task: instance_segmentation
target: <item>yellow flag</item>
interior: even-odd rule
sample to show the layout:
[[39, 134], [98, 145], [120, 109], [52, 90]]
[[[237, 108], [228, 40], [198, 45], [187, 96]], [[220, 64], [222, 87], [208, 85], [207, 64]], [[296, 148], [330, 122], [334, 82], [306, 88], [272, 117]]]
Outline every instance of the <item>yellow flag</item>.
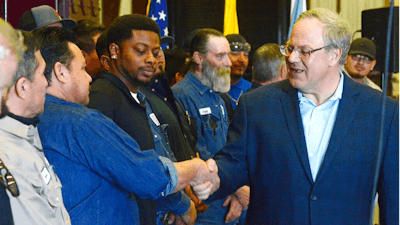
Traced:
[[236, 5], [236, 0], [225, 0], [224, 28], [224, 36], [228, 35], [229, 34], [239, 34], [238, 20], [237, 16]]

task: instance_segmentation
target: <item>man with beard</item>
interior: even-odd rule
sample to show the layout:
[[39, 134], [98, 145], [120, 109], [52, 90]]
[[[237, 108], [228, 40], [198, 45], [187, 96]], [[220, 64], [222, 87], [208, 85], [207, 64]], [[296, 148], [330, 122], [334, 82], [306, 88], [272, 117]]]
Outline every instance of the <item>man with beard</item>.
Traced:
[[[228, 55], [231, 50], [228, 42], [221, 32], [211, 29], [201, 29], [196, 32], [191, 43], [190, 50], [191, 58], [189, 62], [189, 70], [183, 79], [172, 87], [173, 92], [176, 98], [188, 112], [190, 117], [196, 119], [197, 125], [197, 148], [202, 159], [206, 160], [213, 157], [226, 143], [226, 137], [228, 126], [228, 118], [225, 104], [218, 93], [225, 93], [229, 91], [230, 87], [230, 71], [231, 63]], [[196, 224], [225, 224], [225, 222], [232, 224], [237, 224], [242, 211], [247, 208], [249, 191], [248, 187], [244, 187], [239, 189], [236, 193], [227, 197], [226, 200], [218, 200], [210, 204], [209, 208], [205, 212], [198, 215]]]
[[367, 38], [363, 37], [364, 38], [359, 38], [353, 41], [350, 47], [349, 53], [346, 60], [345, 64], [345, 68], [348, 74], [356, 81], [367, 85], [377, 90], [381, 90], [382, 89], [367, 77], [367, 76], [373, 69], [376, 64], [376, 46], [374, 42]]
[[[158, 97], [154, 96], [148, 99], [147, 95], [154, 95], [151, 91], [144, 94], [138, 87], [150, 85], [151, 79], [156, 72], [156, 68], [160, 66], [163, 70], [166, 61], [156, 60], [161, 56], [159, 27], [152, 19], [142, 15], [127, 15], [115, 19], [107, 34], [107, 44], [110, 57], [109, 66], [109, 72], [103, 71], [95, 82], [91, 85], [90, 102], [87, 107], [98, 110], [111, 119], [121, 128], [137, 141], [142, 150], [154, 149], [159, 155], [177, 161], [171, 149], [170, 145], [181, 151], [188, 154], [179, 160], [191, 159], [189, 151], [188, 146], [176, 146], [177, 140], [168, 139], [171, 127], [172, 136], [176, 135], [177, 124], [170, 124], [165, 120], [163, 112], [159, 112], [160, 105], [155, 102]], [[170, 211], [187, 222], [194, 221], [196, 213], [194, 204], [182, 190], [158, 201], [138, 199], [141, 224], [148, 225], [157, 224], [157, 211], [159, 214]]]
[[57, 176], [45, 157], [43, 151], [37, 128], [39, 121], [38, 116], [43, 113], [46, 91], [48, 83], [43, 74], [46, 65], [39, 50], [40, 46], [33, 34], [27, 32], [23, 32], [24, 42], [27, 48], [22, 59], [19, 63], [17, 71], [13, 78], [6, 102], [6, 105], [9, 110], [6, 117], [0, 119], [0, 157], [6, 165], [18, 184], [18, 189], [9, 189], [8, 194], [12, 208], [13, 218], [15, 224], [25, 224], [29, 223], [38, 224], [70, 224], [70, 219], [67, 211], [63, 203], [63, 199], [61, 191], [62, 186]]
[[[22, 36], [16, 31], [6, 22], [0, 18], [0, 68], [2, 68], [0, 71], [0, 118], [4, 117], [7, 113], [7, 109], [5, 103], [6, 96], [13, 76], [17, 69], [18, 63], [20, 59], [24, 49], [23, 40]], [[0, 215], [0, 224], [13, 224], [13, 222], [10, 205], [9, 198], [3, 185], [0, 185], [0, 209], [2, 209]], [[7, 165], [3, 165], [4, 167]], [[3, 180], [0, 182], [4, 182]]]
[[231, 119], [238, 103], [239, 99], [242, 94], [246, 93], [249, 88], [250, 90], [252, 83], [242, 78], [247, 68], [249, 61], [249, 53], [251, 49], [251, 45], [246, 41], [242, 35], [238, 34], [230, 34], [226, 36], [229, 43], [231, 51], [229, 54], [229, 58], [232, 64], [231, 69], [231, 86], [229, 92], [221, 95], [228, 97], [226, 98], [223, 97], [226, 104], [229, 103], [224, 99], [229, 99], [229, 101], [232, 106], [232, 111], [230, 114], [228, 110], [229, 119]]

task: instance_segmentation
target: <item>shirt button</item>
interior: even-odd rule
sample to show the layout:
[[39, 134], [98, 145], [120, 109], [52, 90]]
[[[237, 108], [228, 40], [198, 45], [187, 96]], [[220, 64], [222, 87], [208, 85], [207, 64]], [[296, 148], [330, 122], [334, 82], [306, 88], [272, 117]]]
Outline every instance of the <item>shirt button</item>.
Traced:
[[210, 90], [210, 94], [211, 93], [214, 91]]
[[157, 135], [154, 135], [155, 138], [157, 138]]
[[155, 83], [158, 83], [158, 79], [155, 79]]
[[313, 153], [309, 153], [309, 157], [313, 157]]
[[309, 198], [313, 201], [316, 201], [317, 199], [317, 197], [313, 195]]
[[186, 137], [188, 136], [184, 135], [185, 138], [188, 138]]
[[167, 98], [164, 98], [164, 101], [167, 101]]
[[56, 197], [56, 201], [59, 201], [59, 199], [60, 198]]
[[215, 105], [215, 107], [218, 107], [218, 105]]
[[156, 89], [152, 88], [152, 92], [156, 91], [154, 90]]
[[161, 196], [164, 196], [166, 194], [163, 192], [161, 192]]

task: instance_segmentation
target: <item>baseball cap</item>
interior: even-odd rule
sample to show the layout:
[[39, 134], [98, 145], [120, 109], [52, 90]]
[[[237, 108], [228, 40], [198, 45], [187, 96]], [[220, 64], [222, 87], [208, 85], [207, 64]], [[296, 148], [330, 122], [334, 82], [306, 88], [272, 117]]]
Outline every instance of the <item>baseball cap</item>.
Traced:
[[29, 31], [33, 30], [37, 28], [50, 25], [59, 22], [63, 25], [64, 28], [71, 29], [75, 28], [77, 24], [74, 20], [68, 18], [62, 19], [60, 15], [51, 7], [47, 5], [40, 5], [42, 6], [35, 7], [25, 12], [21, 17], [18, 24], [17, 28], [22, 30]]
[[365, 55], [375, 60], [376, 58], [376, 46], [374, 43], [374, 42], [367, 38], [363, 37], [364, 38], [359, 38], [354, 40], [350, 46], [349, 55], [358, 54]]

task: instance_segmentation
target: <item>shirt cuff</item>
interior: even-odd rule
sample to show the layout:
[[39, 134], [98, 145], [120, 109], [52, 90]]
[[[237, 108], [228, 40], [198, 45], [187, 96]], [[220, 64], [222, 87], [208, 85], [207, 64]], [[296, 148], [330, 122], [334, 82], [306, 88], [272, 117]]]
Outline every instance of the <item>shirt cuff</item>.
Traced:
[[167, 186], [165, 190], [165, 193], [162, 193], [162, 196], [164, 196], [168, 195], [174, 191], [177, 186], [178, 180], [178, 176], [177, 171], [175, 166], [171, 160], [165, 157], [161, 156], [159, 156], [159, 158], [163, 165], [165, 169], [166, 170], [167, 170], [170, 176], [170, 181]]

